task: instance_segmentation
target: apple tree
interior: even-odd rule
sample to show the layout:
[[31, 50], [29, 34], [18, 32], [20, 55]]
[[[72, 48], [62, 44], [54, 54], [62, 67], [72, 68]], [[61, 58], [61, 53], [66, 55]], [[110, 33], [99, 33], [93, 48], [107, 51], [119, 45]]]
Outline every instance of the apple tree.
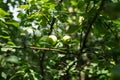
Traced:
[[0, 0], [0, 58], [0, 80], [116, 80], [120, 78], [120, 38], [120, 0]]

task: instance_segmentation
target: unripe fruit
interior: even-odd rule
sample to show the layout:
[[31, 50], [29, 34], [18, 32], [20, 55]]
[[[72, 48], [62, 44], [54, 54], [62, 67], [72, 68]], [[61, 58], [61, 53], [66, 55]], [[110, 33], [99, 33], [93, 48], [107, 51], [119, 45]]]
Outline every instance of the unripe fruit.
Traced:
[[51, 35], [47, 37], [49, 38], [48, 39], [49, 43], [53, 45], [56, 44], [57, 40], [57, 37], [55, 35]]
[[63, 40], [64, 43], [68, 43], [71, 39], [71, 37], [67, 35], [65, 35], [62, 40]]

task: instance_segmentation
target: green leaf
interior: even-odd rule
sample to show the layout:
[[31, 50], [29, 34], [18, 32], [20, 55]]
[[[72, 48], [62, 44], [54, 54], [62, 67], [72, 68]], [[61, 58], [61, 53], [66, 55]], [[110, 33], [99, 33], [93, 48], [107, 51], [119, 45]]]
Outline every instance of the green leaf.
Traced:
[[111, 71], [112, 71], [113, 74], [118, 75], [120, 76], [120, 64], [119, 64], [115, 66], [114, 66]]
[[0, 51], [4, 51], [5, 52], [9, 50], [15, 52], [15, 49], [11, 48], [4, 47], [0, 49], [2, 50]]
[[5, 19], [4, 18], [0, 18], [0, 21], [5, 22]]
[[79, 30], [80, 28], [80, 26], [78, 25], [74, 25], [72, 23], [67, 31], [67, 33], [70, 33], [68, 34], [73, 33]]
[[19, 27], [19, 23], [15, 21], [8, 21], [10, 22], [5, 22], [6, 24], [16, 26], [14, 27]]
[[71, 5], [76, 6], [77, 6], [77, 2], [75, 1], [71, 1]]
[[22, 12], [21, 12], [16, 16], [19, 18], [24, 18], [25, 14]]
[[7, 63], [8, 62], [14, 63], [18, 63], [18, 57], [13, 55], [6, 58]]
[[113, 23], [120, 25], [120, 20], [114, 20]]
[[0, 9], [0, 18], [2, 18], [7, 15], [9, 15], [9, 13], [5, 11], [1, 8]]
[[8, 44], [6, 45], [10, 45], [14, 46], [16, 45], [12, 42], [10, 41], [6, 43]]
[[0, 21], [0, 26], [2, 27], [6, 27], [6, 24], [4, 22]]
[[27, 5], [20, 5], [19, 8], [24, 9], [28, 9], [29, 6]]
[[31, 14], [27, 17], [29, 19], [37, 17], [37, 18], [42, 16], [43, 15], [39, 12], [35, 12]]
[[11, 36], [4, 36], [0, 35], [0, 38], [7, 39], [11, 38], [9, 37]]
[[2, 71], [1, 76], [6, 80], [7, 79], [7, 75], [3, 72]]
[[38, 80], [36, 76], [35, 77], [35, 72], [31, 69], [30, 68], [31, 75], [32, 75], [34, 80]]
[[103, 36], [106, 32], [107, 34], [107, 30], [106, 27], [102, 24], [105, 24], [101, 21], [97, 20], [94, 26], [93, 33], [94, 31], [94, 34], [101, 36]]

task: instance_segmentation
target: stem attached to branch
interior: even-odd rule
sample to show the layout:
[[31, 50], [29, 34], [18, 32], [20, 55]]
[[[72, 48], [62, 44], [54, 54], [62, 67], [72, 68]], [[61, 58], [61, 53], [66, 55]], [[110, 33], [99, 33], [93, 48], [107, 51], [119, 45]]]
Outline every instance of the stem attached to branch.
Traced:
[[52, 19], [52, 22], [50, 24], [50, 32], [47, 34], [50, 35], [51, 34], [54, 28], [53, 27], [55, 23], [56, 19], [54, 16]]

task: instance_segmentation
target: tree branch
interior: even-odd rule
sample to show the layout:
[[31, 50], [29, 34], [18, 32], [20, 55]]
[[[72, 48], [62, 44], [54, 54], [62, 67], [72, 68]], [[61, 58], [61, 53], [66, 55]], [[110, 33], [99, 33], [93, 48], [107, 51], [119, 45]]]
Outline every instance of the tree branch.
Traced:
[[92, 26], [96, 20], [100, 13], [100, 12], [103, 8], [105, 0], [102, 0], [100, 6], [95, 15], [92, 19], [91, 21], [91, 19], [87, 21], [90, 23], [86, 26], [88, 26], [88, 28], [83, 39], [83, 41], [82, 45], [80, 49], [80, 53], [78, 54], [82, 54], [81, 53], [86, 46], [88, 36], [92, 28]]
[[39, 63], [41, 64], [39, 64], [41, 72], [42, 78], [42, 80], [45, 80], [44, 74], [45, 75], [44, 69], [44, 65], [45, 53], [43, 50], [42, 53], [40, 55], [39, 60], [40, 58]]
[[[86, 29], [85, 34], [85, 35], [83, 39], [83, 41], [81, 45], [81, 47], [78, 54], [77, 61], [77, 66], [79, 66], [78, 69], [81, 70], [83, 64], [83, 66], [87, 63], [83, 61], [85, 60], [83, 60], [81, 55], [83, 54], [80, 54], [84, 52], [82, 51], [86, 48], [87, 38], [88, 40], [88, 35], [89, 35], [92, 28], [92, 26], [95, 22], [100, 13], [103, 8], [105, 1], [106, 0], [101, 0], [101, 3], [99, 8], [96, 12], [92, 19], [88, 19], [87, 31]], [[86, 76], [85, 77], [86, 79]]]

